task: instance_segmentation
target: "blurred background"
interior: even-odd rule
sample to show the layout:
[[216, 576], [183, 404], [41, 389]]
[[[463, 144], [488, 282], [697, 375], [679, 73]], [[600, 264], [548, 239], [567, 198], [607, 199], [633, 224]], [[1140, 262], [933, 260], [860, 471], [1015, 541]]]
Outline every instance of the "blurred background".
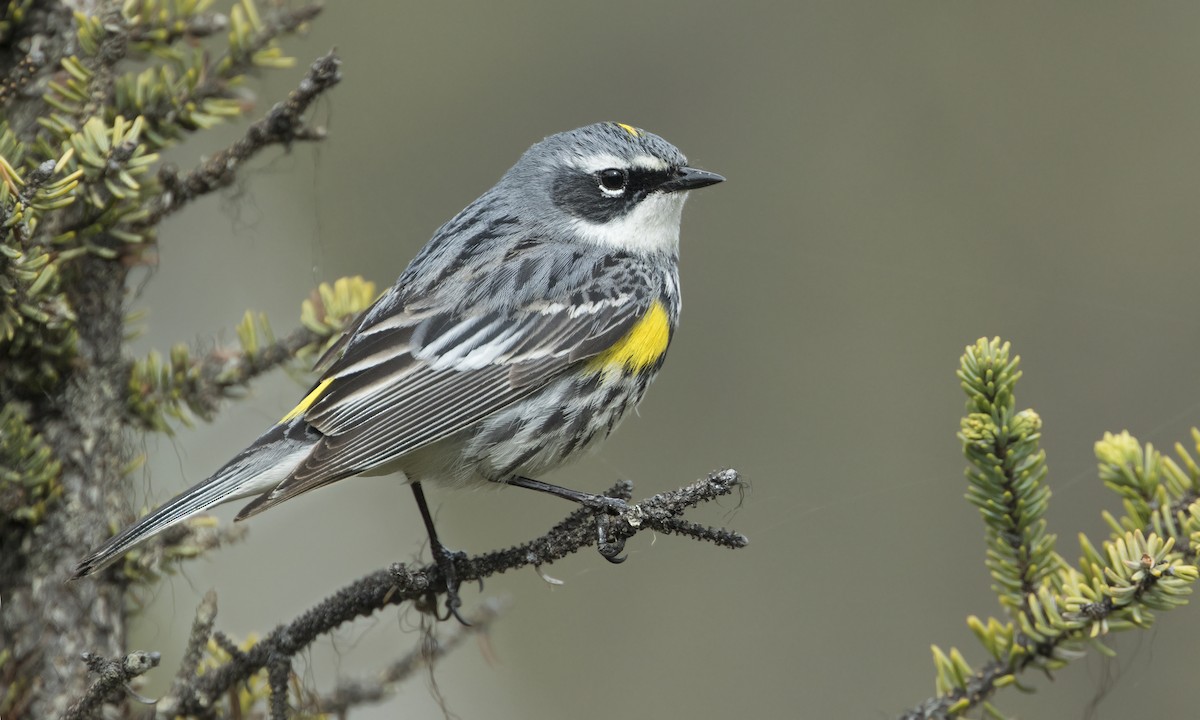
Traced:
[[[699, 509], [692, 517], [745, 532], [752, 545], [732, 552], [672, 537], [636, 537], [619, 568], [588, 551], [546, 570], [565, 584], [554, 587], [529, 570], [464, 589], [468, 608], [492, 595], [513, 603], [484, 644], [468, 643], [433, 672], [446, 706], [461, 718], [754, 717], [877, 718], [895, 715], [933, 694], [930, 643], [959, 646], [973, 664], [985, 661], [963, 619], [1000, 613], [984, 565], [983, 524], [966, 501], [957, 429], [964, 402], [954, 371], [964, 347], [981, 336], [1002, 335], [1024, 359], [1017, 402], [1042, 414], [1053, 496], [1048, 518], [1066, 558], [1077, 558], [1076, 534], [1106, 535], [1099, 513], [1120, 504], [1096, 479], [1093, 443], [1105, 432], [1125, 429], [1165, 450], [1200, 423], [1196, 309], [1200, 171], [1200, 7], [1194, 4], [759, 2], [412, 4], [331, 0], [307, 37], [284, 42], [299, 66], [264, 77], [254, 119], [295, 84], [312, 58], [337, 46], [346, 79], [316, 110], [330, 140], [259, 158], [234, 190], [200, 202], [162, 227], [159, 267], [144, 275], [133, 306], [148, 313], [136, 351], [237, 343], [232, 329], [247, 308], [267, 312], [279, 334], [296, 326], [301, 301], [317, 283], [355, 274], [389, 285], [435, 228], [493, 183], [533, 141], [598, 120], [621, 120], [659, 133], [729, 182], [694, 194], [685, 212], [682, 248], [683, 320], [666, 367], [641, 408], [598, 453], [546, 479], [595, 491], [625, 477], [642, 496], [678, 486], [721, 466], [737, 467], [752, 484], [744, 503]], [[219, 589], [221, 629], [236, 635], [269, 630], [355, 577], [417, 555], [426, 540], [409, 489], [388, 478], [369, 477], [307, 495], [250, 521], [248, 540], [190, 565], [149, 598], [131, 646], [163, 651], [165, 668], [175, 667], [202, 592]], [[1115, 637], [1116, 660], [1090, 656], [1053, 676], [1024, 678], [1037, 693], [1003, 692], [998, 707], [1018, 717], [1190, 717], [1200, 614], [1185, 608], [1146, 632]], [[295, 403], [303, 384], [281, 372], [264, 379], [213, 424], [150, 440], [140, 491], [159, 502], [206, 476]], [[472, 553], [498, 548], [541, 534], [570, 509], [561, 501], [521, 491], [453, 492], [433, 488], [440, 530], [449, 545]], [[345, 629], [313, 650], [297, 670], [317, 689], [369, 673], [418, 643], [416, 612], [400, 608]], [[429, 677], [412, 679], [388, 705], [355, 713], [356, 718], [440, 717]], [[241, 134], [242, 124], [175, 154], [183, 167]]]

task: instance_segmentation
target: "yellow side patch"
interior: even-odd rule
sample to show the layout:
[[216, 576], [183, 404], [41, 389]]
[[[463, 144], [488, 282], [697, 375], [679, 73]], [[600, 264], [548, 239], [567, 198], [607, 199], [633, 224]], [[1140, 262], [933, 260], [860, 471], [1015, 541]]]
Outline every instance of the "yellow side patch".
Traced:
[[322, 381], [289, 412], [281, 419], [279, 424], [287, 423], [306, 412], [318, 399], [335, 378], [331, 377]]
[[593, 371], [626, 369], [634, 372], [643, 370], [656, 364], [666, 352], [670, 337], [670, 325], [667, 312], [661, 302], [655, 301], [643, 317], [631, 328], [629, 332], [607, 350], [593, 358], [588, 364], [588, 368]]
[[630, 125], [623, 123], [615, 123], [633, 137], [637, 138], [641, 137], [641, 131], [634, 127]]

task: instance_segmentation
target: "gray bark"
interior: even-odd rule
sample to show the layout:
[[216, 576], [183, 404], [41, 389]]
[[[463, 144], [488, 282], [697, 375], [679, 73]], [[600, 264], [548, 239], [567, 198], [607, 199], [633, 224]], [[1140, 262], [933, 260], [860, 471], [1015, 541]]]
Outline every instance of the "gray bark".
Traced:
[[0, 686], [12, 688], [30, 704], [20, 701], [15, 708], [19, 716], [39, 718], [61, 717], [71, 701], [83, 695], [90, 681], [80, 659], [84, 651], [120, 655], [126, 642], [122, 603], [123, 589], [108, 573], [83, 582], [65, 582], [78, 559], [107, 535], [109, 521], [128, 505], [121, 473], [131, 449], [121, 412], [128, 374], [120, 351], [124, 333], [123, 306], [125, 273], [118, 263], [88, 258], [78, 264], [78, 275], [71, 283], [71, 298], [79, 320], [79, 355], [71, 375], [65, 378], [57, 395], [48, 397], [32, 419], [63, 464], [61, 504], [21, 538], [19, 547], [6, 547], [0, 557], [0, 597], [4, 602], [0, 620], [0, 648], [11, 649], [12, 657], [0, 670]]

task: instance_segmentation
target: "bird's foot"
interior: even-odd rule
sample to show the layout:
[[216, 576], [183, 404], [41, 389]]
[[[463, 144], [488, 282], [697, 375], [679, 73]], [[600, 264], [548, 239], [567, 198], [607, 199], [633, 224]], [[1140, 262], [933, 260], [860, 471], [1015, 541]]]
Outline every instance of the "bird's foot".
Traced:
[[[433, 559], [444, 581], [446, 589], [446, 615], [442, 616], [438, 614], [436, 595], [432, 595], [430, 604], [433, 609], [434, 616], [441, 622], [453, 617], [464, 626], [469, 627], [470, 623], [465, 620], [460, 612], [462, 601], [458, 591], [461, 585], [457, 572], [456, 565], [457, 561], [466, 559], [466, 554], [460, 551], [451, 551], [439, 542], [432, 546]], [[480, 589], [482, 589], [482, 580], [480, 580]]]

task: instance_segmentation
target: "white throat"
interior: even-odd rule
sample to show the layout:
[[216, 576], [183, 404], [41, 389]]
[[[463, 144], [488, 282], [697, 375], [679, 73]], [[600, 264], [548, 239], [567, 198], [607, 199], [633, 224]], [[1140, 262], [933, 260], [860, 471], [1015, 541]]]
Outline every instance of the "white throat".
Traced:
[[634, 207], [628, 214], [605, 223], [595, 223], [576, 218], [573, 222], [575, 231], [583, 238], [603, 247], [644, 253], [659, 252], [678, 253], [682, 209], [687, 196], [685, 192], [664, 193], [656, 192], [649, 195]]

